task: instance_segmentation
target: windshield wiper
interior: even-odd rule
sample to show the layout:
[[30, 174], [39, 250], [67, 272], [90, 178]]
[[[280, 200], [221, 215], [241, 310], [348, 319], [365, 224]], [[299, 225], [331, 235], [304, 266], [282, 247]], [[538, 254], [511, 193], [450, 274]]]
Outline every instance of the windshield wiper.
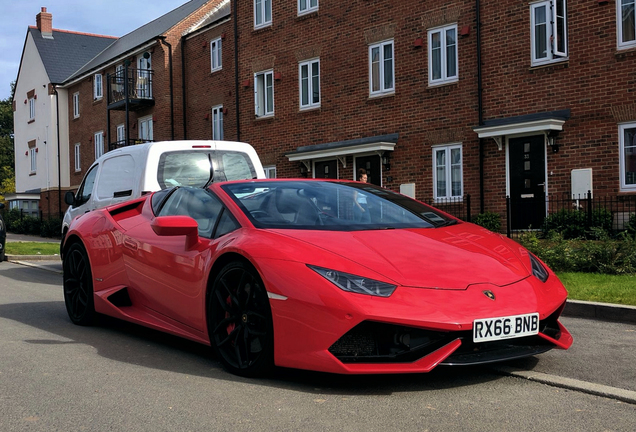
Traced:
[[442, 223], [435, 225], [435, 228], [445, 227], [457, 224], [457, 220], [453, 219], [442, 222]]

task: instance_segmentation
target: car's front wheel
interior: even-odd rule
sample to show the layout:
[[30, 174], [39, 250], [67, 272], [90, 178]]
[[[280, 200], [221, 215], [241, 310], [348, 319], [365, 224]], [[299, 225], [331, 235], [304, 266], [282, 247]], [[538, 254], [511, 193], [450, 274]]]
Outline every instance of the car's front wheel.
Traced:
[[222, 364], [229, 372], [243, 376], [253, 377], [267, 374], [273, 368], [273, 328], [271, 311], [267, 294], [263, 283], [255, 269], [248, 264], [237, 260], [226, 265], [215, 278], [208, 300], [208, 327], [211, 345]]
[[93, 323], [95, 316], [95, 311], [93, 294], [92, 275], [89, 260], [84, 246], [79, 243], [74, 243], [69, 248], [64, 257], [63, 264], [63, 284], [65, 304], [69, 317], [74, 324], [81, 325], [89, 325]]

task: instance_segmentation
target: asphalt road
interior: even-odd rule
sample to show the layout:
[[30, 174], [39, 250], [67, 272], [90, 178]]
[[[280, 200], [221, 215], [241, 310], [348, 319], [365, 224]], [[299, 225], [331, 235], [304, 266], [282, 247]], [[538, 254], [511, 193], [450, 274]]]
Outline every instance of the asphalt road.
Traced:
[[[61, 274], [6, 262], [0, 264], [0, 431], [367, 431], [636, 431], [636, 405], [614, 399], [549, 385], [509, 375], [489, 367], [438, 369], [429, 374], [386, 376], [344, 376], [280, 369], [271, 378], [258, 380], [241, 379], [223, 371], [207, 347], [107, 318], [97, 327], [75, 327], [67, 318], [61, 290]], [[505, 364], [505, 370], [537, 372], [549, 376], [626, 390], [636, 390], [636, 326], [570, 318], [562, 319], [573, 334], [576, 342], [570, 351], [552, 351], [532, 359]]]

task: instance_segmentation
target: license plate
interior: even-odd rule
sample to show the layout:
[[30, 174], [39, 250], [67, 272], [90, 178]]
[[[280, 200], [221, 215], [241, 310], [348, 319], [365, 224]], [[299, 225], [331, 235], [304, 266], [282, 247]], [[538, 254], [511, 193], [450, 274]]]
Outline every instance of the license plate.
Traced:
[[539, 313], [528, 314], [475, 320], [473, 324], [473, 340], [475, 343], [515, 338], [538, 334], [539, 330]]

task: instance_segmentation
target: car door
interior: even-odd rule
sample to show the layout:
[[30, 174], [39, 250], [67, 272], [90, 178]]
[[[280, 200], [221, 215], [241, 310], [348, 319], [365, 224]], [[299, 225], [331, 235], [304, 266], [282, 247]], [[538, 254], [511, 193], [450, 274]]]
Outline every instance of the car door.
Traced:
[[202, 332], [205, 328], [205, 295], [209, 268], [208, 264], [218, 245], [218, 240], [212, 238], [219, 221], [225, 210], [219, 199], [206, 190], [195, 188], [178, 188], [173, 192], [164, 192], [168, 195], [163, 204], [154, 203], [156, 217], [173, 216], [190, 216], [196, 220], [199, 228], [199, 242], [193, 247], [188, 247], [185, 236], [158, 236], [148, 222], [129, 229], [123, 242], [126, 249], [126, 268], [132, 288], [142, 294], [146, 307], [164, 316]]

